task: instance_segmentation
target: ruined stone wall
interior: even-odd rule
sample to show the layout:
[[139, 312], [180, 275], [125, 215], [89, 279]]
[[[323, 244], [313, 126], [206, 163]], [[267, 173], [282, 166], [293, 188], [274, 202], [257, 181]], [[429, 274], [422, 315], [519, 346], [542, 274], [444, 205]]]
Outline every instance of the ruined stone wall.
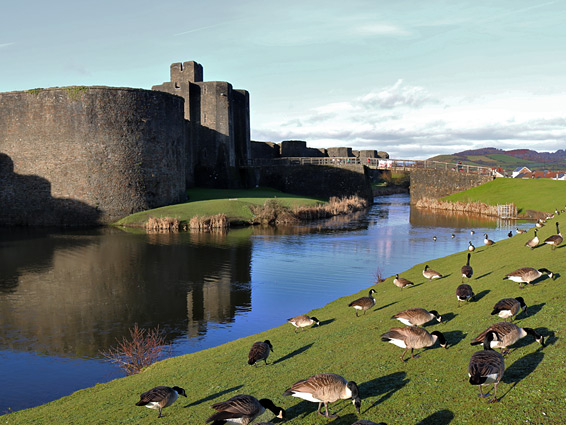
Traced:
[[416, 169], [411, 172], [410, 179], [410, 185], [411, 203], [416, 203], [419, 199], [429, 198], [438, 199], [448, 195], [475, 187], [493, 180], [494, 176], [486, 175], [468, 174], [463, 172], [448, 170], [420, 169]]
[[0, 93], [0, 181], [0, 225], [88, 225], [109, 223], [132, 213], [183, 201], [185, 197], [185, 158], [186, 134], [183, 98], [155, 91], [121, 88], [95, 87], [69, 87]]

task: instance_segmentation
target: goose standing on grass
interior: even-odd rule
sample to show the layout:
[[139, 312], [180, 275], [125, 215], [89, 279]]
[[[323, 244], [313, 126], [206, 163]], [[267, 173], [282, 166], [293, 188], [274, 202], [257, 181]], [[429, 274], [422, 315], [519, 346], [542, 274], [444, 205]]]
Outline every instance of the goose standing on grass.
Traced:
[[315, 324], [318, 326], [320, 324], [319, 320], [315, 317], [310, 317], [307, 315], [303, 314], [289, 319], [288, 320], [287, 322], [292, 324], [295, 328], [295, 333], [297, 332], [300, 327], [304, 331], [306, 327], [311, 326]]
[[493, 339], [490, 343], [490, 348], [500, 348], [501, 352], [505, 355], [509, 353], [507, 347], [512, 345], [521, 339], [528, 335], [532, 335], [538, 343], [540, 343], [543, 348], [545, 346], [544, 337], [531, 328], [522, 328], [513, 323], [507, 322], [498, 322], [490, 326], [471, 341], [471, 345], [476, 345], [483, 344], [486, 335], [490, 332], [495, 332], [497, 339]]
[[457, 287], [456, 294], [458, 301], [458, 307], [460, 307], [461, 303], [461, 302], [465, 301], [467, 302], [475, 296], [471, 286], [468, 284], [462, 284]]
[[394, 285], [402, 289], [405, 287], [414, 285], [415, 284], [407, 279], [399, 277], [399, 274], [396, 274], [395, 278], [393, 281]]
[[212, 422], [212, 425], [234, 424], [247, 425], [264, 413], [266, 409], [270, 410], [277, 418], [286, 419], [286, 413], [281, 407], [277, 407], [270, 399], [263, 399], [259, 400], [252, 396], [240, 394], [233, 397], [226, 401], [213, 404], [211, 407], [218, 411], [207, 419], [205, 423]]
[[172, 387], [164, 386], [157, 386], [140, 395], [140, 400], [135, 404], [138, 406], [144, 406], [148, 408], [154, 409], [159, 411], [158, 418], [162, 418], [162, 409], [163, 409], [171, 405], [177, 400], [179, 395], [187, 397], [184, 389], [177, 386]]
[[411, 358], [418, 358], [419, 355], [414, 356], [413, 353], [414, 349], [419, 349], [432, 346], [438, 341], [443, 348], [447, 348], [447, 342], [442, 332], [436, 331], [429, 333], [424, 329], [417, 326], [408, 326], [410, 327], [399, 328], [401, 327], [392, 328], [387, 332], [381, 335], [381, 340], [384, 342], [388, 342], [405, 349], [400, 358], [404, 361], [404, 356], [409, 349], [411, 349]]
[[434, 270], [430, 269], [428, 265], [426, 265], [422, 273], [423, 273], [423, 276], [429, 280], [429, 283], [432, 279], [441, 278], [443, 277], [443, 275]]
[[491, 349], [491, 341], [498, 336], [493, 332], [488, 332], [484, 339], [484, 349], [473, 354], [468, 365], [468, 372], [470, 385], [479, 385], [480, 397], [488, 397], [490, 394], [483, 394], [482, 389], [482, 385], [494, 384], [494, 396], [489, 403], [497, 401], [497, 386], [503, 376], [505, 368], [503, 355]]
[[516, 228], [516, 233], [519, 234], [523, 234], [527, 232], [526, 230], [521, 230], [523, 229]]
[[365, 316], [366, 311], [374, 306], [376, 302], [372, 295], [377, 292], [373, 289], [371, 289], [367, 297], [362, 297], [355, 300], [351, 302], [348, 306], [354, 308], [356, 312], [356, 317], [358, 317], [358, 310], [362, 310]]
[[563, 242], [563, 238], [560, 232], [559, 228], [559, 224], [560, 223], [556, 222], [556, 230], [557, 234], [552, 235], [546, 239], [545, 239], [544, 243], [547, 244], [551, 245], [552, 249], [554, 249]]
[[529, 284], [539, 278], [544, 274], [546, 274], [552, 279], [554, 278], [554, 274], [549, 270], [545, 268], [536, 269], [531, 267], [524, 267], [507, 274], [502, 280], [510, 280], [519, 283], [519, 287], [522, 288], [522, 283]]
[[544, 227], [544, 224], [542, 220], [540, 219], [538, 219], [535, 225], [537, 228], [541, 228]]
[[461, 268], [462, 280], [463, 283], [465, 277], [466, 278], [467, 278], [469, 283], [469, 281], [473, 275], [473, 269], [470, 265], [471, 252], [468, 252], [467, 257], [467, 261], [466, 265], [462, 266]]
[[442, 318], [436, 310], [431, 310], [430, 312], [425, 309], [421, 308], [411, 308], [398, 313], [393, 316], [392, 315], [392, 319], [396, 319], [408, 326], [420, 326], [425, 324], [433, 320], [436, 320], [440, 323], [442, 323]]
[[273, 352], [273, 346], [269, 340], [265, 340], [264, 342], [255, 342], [252, 346], [249, 352], [248, 357], [248, 365], [256, 365], [257, 361], [263, 360], [267, 366], [267, 359], [270, 353]]
[[[351, 399], [357, 413], [360, 414], [361, 401], [357, 384], [353, 381], [348, 381], [341, 376], [333, 373], [321, 373], [299, 381], [294, 384], [282, 394], [285, 396], [291, 396], [303, 399], [307, 401], [318, 402], [318, 414], [330, 418], [335, 418], [339, 415], [329, 415], [328, 404], [341, 399]], [[324, 402], [325, 414], [323, 415], [321, 411], [321, 407]]]
[[471, 252], [475, 251], [475, 246], [471, 243], [473, 242], [469, 241], [468, 251]]
[[484, 234], [484, 243], [486, 246], [490, 246], [495, 244], [495, 242], [493, 240], [489, 239], [487, 234]]
[[538, 230], [539, 229], [535, 229], [534, 232], [534, 237], [528, 241], [526, 241], [528, 242], [524, 245], [532, 249], [534, 249], [539, 243], [539, 239], [537, 234]]
[[509, 317], [512, 323], [514, 317], [521, 312], [527, 312], [527, 307], [522, 297], [518, 297], [516, 298], [506, 298], [499, 301], [494, 305], [491, 315], [497, 315], [506, 321]]

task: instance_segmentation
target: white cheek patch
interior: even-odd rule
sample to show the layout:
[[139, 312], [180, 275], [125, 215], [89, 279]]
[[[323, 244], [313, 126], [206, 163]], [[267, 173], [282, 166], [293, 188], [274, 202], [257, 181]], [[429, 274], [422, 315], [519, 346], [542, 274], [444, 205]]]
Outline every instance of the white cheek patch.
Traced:
[[407, 348], [405, 342], [402, 340], [396, 339], [392, 339], [389, 341], [388, 342], [393, 344], [401, 348]]
[[307, 401], [316, 402], [321, 402], [321, 400], [315, 398], [311, 393], [301, 392], [293, 392], [292, 396], [295, 397], [303, 399]]

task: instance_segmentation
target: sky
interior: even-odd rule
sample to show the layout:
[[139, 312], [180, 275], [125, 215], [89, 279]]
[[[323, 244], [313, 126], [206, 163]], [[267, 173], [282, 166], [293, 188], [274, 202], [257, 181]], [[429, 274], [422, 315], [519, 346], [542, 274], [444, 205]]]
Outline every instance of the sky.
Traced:
[[357, 0], [341, 1], [191, 0], [81, 0], [7, 0], [0, 8], [0, 92], [73, 85], [148, 88], [169, 80], [169, 64], [193, 60], [204, 66], [204, 81], [228, 81], [236, 88], [250, 91], [251, 140], [262, 141], [305, 140], [308, 146], [319, 148], [345, 146], [389, 152], [391, 158], [421, 159], [483, 147], [553, 151], [566, 147], [566, 1], [486, 0]]

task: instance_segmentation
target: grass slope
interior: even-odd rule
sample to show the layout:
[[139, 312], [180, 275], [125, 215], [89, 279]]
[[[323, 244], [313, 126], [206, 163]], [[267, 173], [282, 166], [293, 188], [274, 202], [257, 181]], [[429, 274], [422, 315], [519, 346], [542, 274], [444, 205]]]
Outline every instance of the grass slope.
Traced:
[[268, 189], [264, 188], [247, 190], [231, 189], [210, 189], [194, 188], [188, 190], [189, 202], [180, 204], [172, 205], [136, 213], [118, 220], [115, 224], [124, 226], [141, 225], [147, 221], [149, 217], [174, 217], [183, 222], [188, 222], [193, 216], [211, 216], [221, 213], [225, 214], [230, 221], [248, 221], [253, 217], [249, 205], [263, 205], [267, 199], [277, 199], [281, 204], [289, 207], [314, 205], [323, 202], [321, 199], [308, 198], [281, 192], [274, 189]]
[[557, 209], [563, 209], [566, 196], [566, 182], [544, 179], [535, 179], [529, 180], [505, 178], [499, 178], [485, 184], [460, 192], [445, 197], [441, 200], [455, 202], [473, 202], [480, 201], [489, 205], [513, 203], [518, 207], [519, 214], [523, 213], [528, 209], [552, 213]]
[[[249, 337], [196, 353], [169, 359], [153, 365], [140, 374], [97, 385], [45, 405], [3, 416], [2, 421], [7, 424], [155, 424], [157, 411], [135, 406], [141, 393], [157, 385], [177, 385], [186, 389], [188, 396], [164, 411], [163, 424], [202, 424], [213, 411], [209, 405], [240, 393], [269, 398], [287, 410], [289, 425], [352, 424], [357, 418], [350, 400], [331, 403], [331, 412], [341, 415], [340, 419], [330, 420], [317, 416], [315, 403], [281, 395], [295, 381], [322, 372], [337, 373], [358, 383], [362, 398], [361, 418], [390, 424], [562, 424], [566, 413], [566, 392], [564, 384], [566, 373], [566, 318], [564, 282], [566, 244], [551, 252], [549, 245], [530, 250], [523, 245], [534, 233], [530, 231], [487, 247], [478, 247], [470, 259], [475, 274], [470, 283], [477, 295], [477, 300], [458, 308], [454, 291], [461, 282], [460, 269], [466, 262], [466, 251], [427, 262], [430, 267], [446, 275], [441, 279], [426, 283], [421, 273], [424, 263], [399, 273], [414, 282], [416, 286], [401, 290], [394, 286], [389, 276], [384, 283], [372, 286], [377, 290], [375, 307], [358, 319], [347, 303], [367, 294], [367, 290], [341, 298], [309, 313], [321, 320], [321, 325], [296, 334], [289, 324]], [[544, 349], [529, 336], [520, 341], [506, 360], [506, 370], [499, 388], [500, 403], [491, 404], [477, 397], [477, 388], [468, 384], [467, 367], [470, 357], [479, 348], [470, 346], [470, 340], [500, 318], [490, 315], [493, 305], [501, 298], [523, 296], [529, 311], [518, 316], [517, 325], [536, 329], [546, 337], [548, 345]], [[390, 328], [402, 325], [391, 316], [412, 306], [438, 310], [447, 323], [427, 325], [428, 331], [441, 330], [451, 346], [446, 350], [437, 346], [424, 350], [420, 358], [403, 363], [399, 358], [403, 349], [380, 341], [380, 335]], [[523, 266], [545, 267], [559, 274], [556, 280], [544, 278], [535, 286], [519, 289], [518, 284], [502, 279], [505, 274]], [[274, 347], [267, 366], [247, 366], [247, 355], [252, 342], [270, 339]], [[551, 234], [555, 223], [549, 223], [538, 233], [543, 240]], [[372, 279], [368, 276], [353, 276], [353, 279]], [[262, 419], [270, 420], [272, 416], [269, 411]]]

